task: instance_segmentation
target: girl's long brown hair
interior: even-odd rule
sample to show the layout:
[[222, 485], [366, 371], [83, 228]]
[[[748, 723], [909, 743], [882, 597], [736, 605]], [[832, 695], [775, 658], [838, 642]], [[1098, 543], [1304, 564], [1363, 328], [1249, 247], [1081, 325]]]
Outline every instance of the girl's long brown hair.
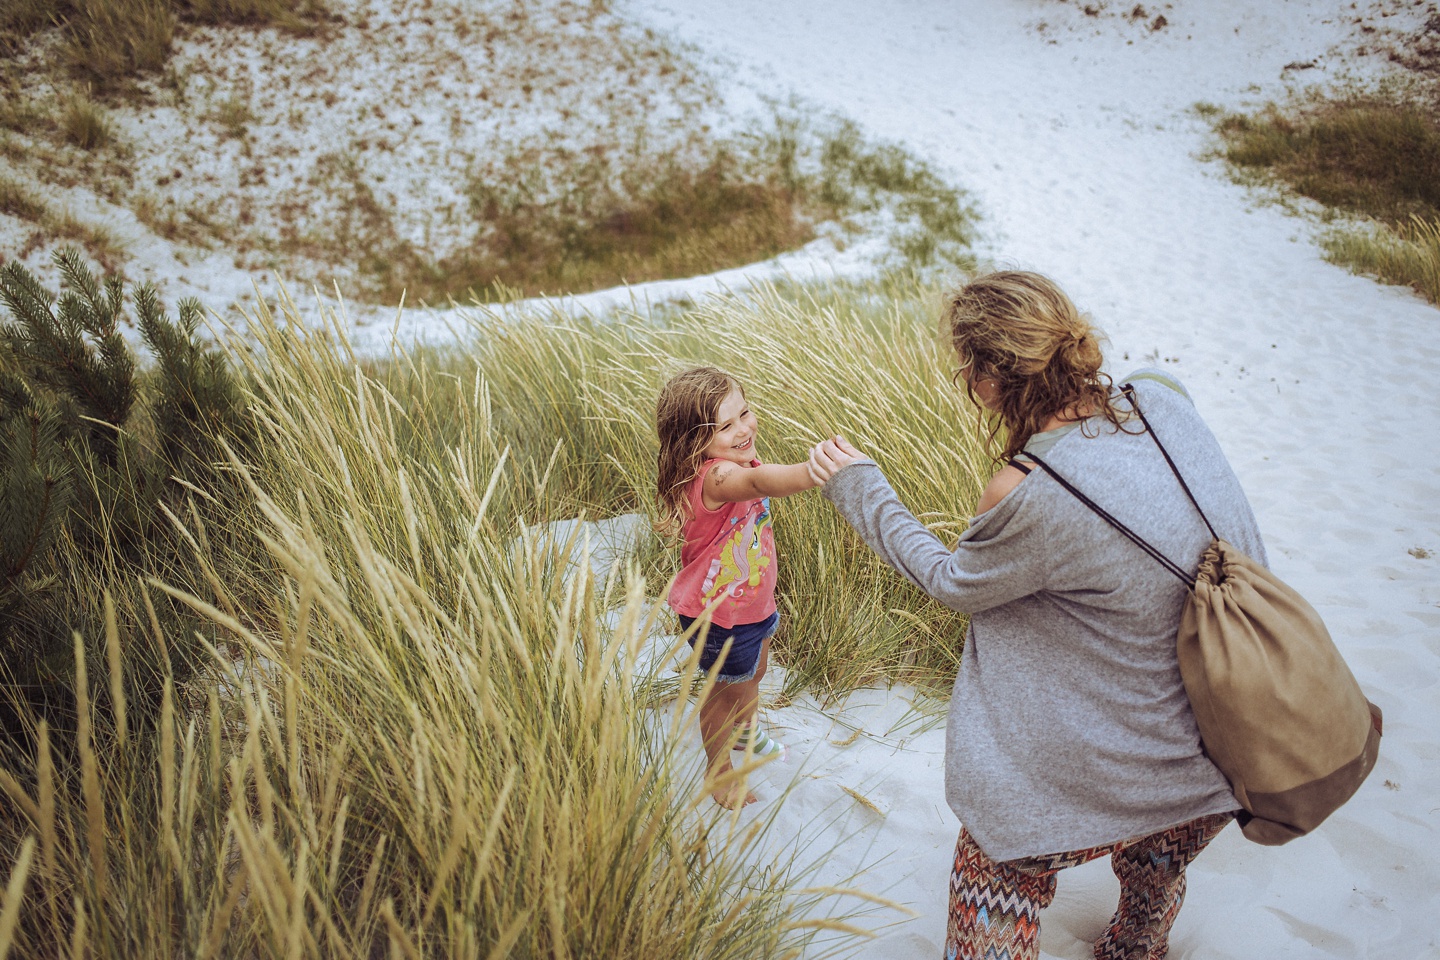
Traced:
[[[1065, 418], [1099, 416], [1120, 427], [1128, 415], [1113, 404], [1111, 378], [1100, 370], [1103, 361], [1098, 332], [1053, 281], [1039, 274], [1019, 271], [1000, 271], [979, 277], [949, 295], [944, 313], [945, 330], [963, 368], [970, 367], [966, 390], [970, 399], [980, 407], [972, 385], [984, 380], [996, 381], [997, 407], [988, 417], [987, 451], [998, 464], [1010, 461], [1053, 415]], [[995, 453], [1002, 427], [1004, 431], [1003, 449]]]
[[658, 515], [654, 525], [657, 532], [667, 537], [677, 537], [690, 516], [687, 488], [699, 471], [704, 459], [704, 451], [713, 437], [720, 406], [734, 389], [743, 389], [732, 376], [714, 367], [690, 368], [671, 378], [661, 390], [656, 407], [656, 426], [659, 442], [657, 469], [657, 487]]

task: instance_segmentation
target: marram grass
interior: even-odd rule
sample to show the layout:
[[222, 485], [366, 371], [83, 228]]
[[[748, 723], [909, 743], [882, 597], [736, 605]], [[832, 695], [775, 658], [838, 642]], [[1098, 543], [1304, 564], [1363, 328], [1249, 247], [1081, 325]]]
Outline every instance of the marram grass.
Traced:
[[[799, 460], [813, 440], [839, 430], [882, 462], [904, 497], [949, 538], [964, 524], [985, 472], [933, 329], [931, 295], [907, 287], [764, 289], [691, 309], [594, 321], [554, 315], [505, 321], [482, 316], [466, 349], [397, 351], [383, 360], [356, 358], [333, 323], [310, 331], [292, 305], [254, 317], [252, 344], [234, 347], [263, 441], [232, 465], [247, 493], [232, 522], [254, 528], [254, 539], [222, 536], [194, 515], [176, 518], [205, 562], [207, 589], [184, 591], [157, 579], [112, 583], [127, 599], [106, 606], [105, 661], [87, 663], [77, 642], [78, 736], [61, 743], [41, 724], [33, 755], [0, 761], [0, 783], [13, 813], [0, 828], [0, 956], [187, 957], [760, 958], [863, 953], [862, 922], [881, 902], [810, 883], [826, 852], [770, 833], [773, 811], [745, 825], [710, 802], [688, 697], [656, 703], [654, 679], [637, 673], [638, 649], [668, 629], [659, 600], [674, 557], [654, 541], [605, 579], [565, 562], [580, 546], [553, 542], [544, 521], [649, 509], [654, 466], [653, 401], [660, 382], [684, 363], [720, 362], [743, 379], [760, 413], [766, 460]], [[776, 503], [786, 629], [775, 650], [794, 683], [826, 692], [895, 676], [936, 686], [953, 674], [962, 623], [882, 567], [814, 492]], [[126, 716], [126, 638], [160, 628], [141, 613], [153, 600], [183, 603], [208, 623], [216, 671], [205, 682], [164, 686], [157, 718]], [[219, 545], [258, 543], [261, 555], [234, 556]]]
[[[906, 502], [944, 538], [952, 540], [964, 529], [989, 470], [978, 449], [975, 415], [949, 378], [953, 364], [938, 340], [938, 292], [911, 283], [757, 290], [669, 313], [662, 319], [639, 313], [598, 321], [555, 315], [518, 320], [480, 314], [473, 349], [441, 358], [459, 393], [484, 394], [484, 409], [533, 483], [521, 510], [541, 521], [582, 512], [592, 516], [653, 509], [655, 464], [654, 401], [664, 380], [687, 364], [712, 363], [735, 373], [759, 413], [761, 457], [770, 462], [798, 462], [818, 440], [840, 432], [880, 462]], [[886, 677], [947, 686], [958, 663], [964, 621], [899, 578], [866, 548], [816, 490], [773, 503], [780, 570], [779, 598], [784, 626], [773, 647], [795, 685], [836, 692]], [[659, 599], [678, 551], [650, 549], [649, 589]], [[394, 364], [389, 372], [419, 390], [425, 379]]]
[[1414, 217], [1407, 223], [1392, 228], [1381, 224], [1338, 228], [1323, 237], [1321, 242], [1326, 258], [1361, 273], [1370, 274], [1387, 283], [1410, 286], [1433, 303], [1440, 304], [1440, 221]]
[[[1353, 216], [1321, 236], [1325, 259], [1386, 282], [1411, 286], [1432, 302], [1440, 304], [1440, 127], [1433, 109], [1401, 91], [1376, 94], [1352, 94], [1282, 109], [1272, 107], [1253, 116], [1227, 114], [1216, 122], [1226, 143], [1224, 156], [1238, 168], [1265, 171], [1290, 190]], [[1352, 217], [1366, 218], [1359, 225]]]

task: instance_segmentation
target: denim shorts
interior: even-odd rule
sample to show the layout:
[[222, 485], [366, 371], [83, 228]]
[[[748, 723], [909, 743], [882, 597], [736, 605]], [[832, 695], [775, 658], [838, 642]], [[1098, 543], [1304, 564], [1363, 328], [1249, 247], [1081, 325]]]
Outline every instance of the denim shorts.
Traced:
[[[717, 675], [717, 683], [736, 683], [748, 681], [755, 676], [764, 642], [778, 630], [778, 611], [760, 622], [723, 627], [712, 623], [708, 629], [699, 661], [700, 669], [708, 671], [720, 657], [726, 641], [732, 642]], [[688, 631], [698, 619], [678, 614], [681, 629]], [[689, 640], [693, 648], [701, 633], [697, 632]]]

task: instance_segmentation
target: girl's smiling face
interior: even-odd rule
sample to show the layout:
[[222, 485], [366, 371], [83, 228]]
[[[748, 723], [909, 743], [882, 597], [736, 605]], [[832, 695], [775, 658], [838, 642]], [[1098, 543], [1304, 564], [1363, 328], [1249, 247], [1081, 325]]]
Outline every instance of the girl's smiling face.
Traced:
[[715, 431], [703, 454], [706, 459], [727, 460], [747, 467], [755, 457], [755, 440], [758, 430], [756, 418], [739, 386], [732, 389], [717, 411]]

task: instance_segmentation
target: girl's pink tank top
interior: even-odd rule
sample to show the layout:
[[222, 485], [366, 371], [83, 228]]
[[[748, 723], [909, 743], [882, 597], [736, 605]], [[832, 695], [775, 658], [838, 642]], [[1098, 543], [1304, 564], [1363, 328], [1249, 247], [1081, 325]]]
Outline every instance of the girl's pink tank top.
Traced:
[[[711, 608], [713, 625], [725, 627], [762, 621], [775, 612], [776, 555], [768, 498], [723, 504], [717, 510], [706, 509], [702, 494], [705, 478], [718, 460], [707, 460], [687, 490], [691, 516], [682, 529], [681, 569], [669, 594], [669, 604], [679, 614], [695, 618]], [[760, 461], [752, 460], [752, 466], [760, 466]]]

